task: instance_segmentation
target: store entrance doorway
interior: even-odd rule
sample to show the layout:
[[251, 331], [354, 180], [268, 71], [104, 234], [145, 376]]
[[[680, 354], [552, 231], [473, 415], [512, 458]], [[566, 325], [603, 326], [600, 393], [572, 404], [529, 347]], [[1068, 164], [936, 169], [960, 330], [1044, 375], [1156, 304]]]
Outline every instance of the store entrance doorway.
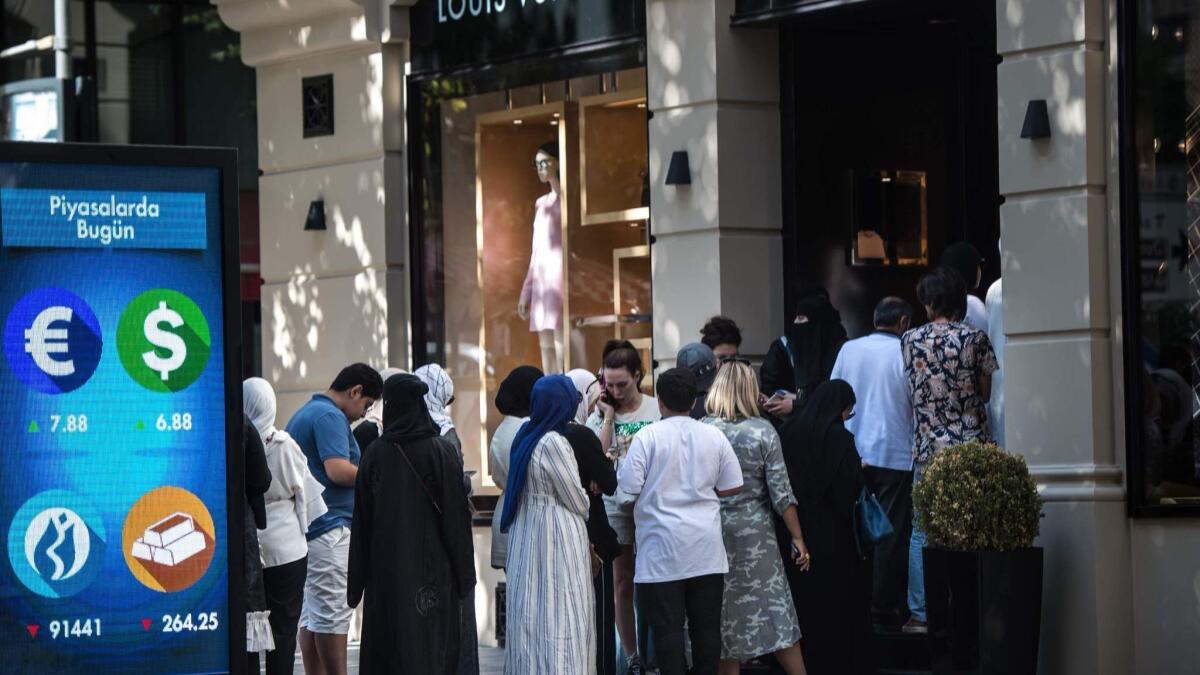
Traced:
[[[852, 3], [851, 7], [801, 15], [781, 28], [784, 132], [784, 228], [787, 316], [791, 314], [799, 287], [815, 283], [827, 288], [851, 338], [869, 333], [874, 303], [888, 295], [902, 296], [917, 306], [914, 287], [922, 274], [936, 266], [947, 243], [969, 241], [984, 255], [983, 280], [974, 293], [981, 297], [999, 273], [999, 226], [995, 11], [992, 0], [955, 0], [951, 2]], [[918, 308], [917, 324], [925, 319]]]

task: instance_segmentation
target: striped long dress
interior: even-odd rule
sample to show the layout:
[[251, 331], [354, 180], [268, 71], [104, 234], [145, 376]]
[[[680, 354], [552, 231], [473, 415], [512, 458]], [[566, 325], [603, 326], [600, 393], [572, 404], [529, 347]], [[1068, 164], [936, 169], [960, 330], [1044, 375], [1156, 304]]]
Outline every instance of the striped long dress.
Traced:
[[589, 504], [586, 492], [581, 486], [577, 464], [571, 447], [565, 438], [556, 432], [547, 432], [533, 452], [518, 510], [509, 532], [507, 564], [507, 636], [505, 672], [510, 675], [595, 675], [594, 601], [588, 541], [585, 522]]

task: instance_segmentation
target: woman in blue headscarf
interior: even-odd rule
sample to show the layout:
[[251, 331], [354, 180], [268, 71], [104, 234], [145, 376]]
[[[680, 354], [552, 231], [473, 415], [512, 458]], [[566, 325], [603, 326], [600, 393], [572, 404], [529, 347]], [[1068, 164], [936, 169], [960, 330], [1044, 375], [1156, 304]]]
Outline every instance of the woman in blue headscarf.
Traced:
[[595, 653], [594, 601], [586, 521], [589, 505], [588, 495], [580, 483], [578, 466], [571, 446], [563, 434], [569, 421], [575, 417], [580, 396], [570, 379], [560, 374], [541, 378], [533, 387], [529, 420], [520, 428], [513, 442], [500, 529], [509, 535], [507, 563], [507, 616], [506, 673], [593, 675], [596, 671]]

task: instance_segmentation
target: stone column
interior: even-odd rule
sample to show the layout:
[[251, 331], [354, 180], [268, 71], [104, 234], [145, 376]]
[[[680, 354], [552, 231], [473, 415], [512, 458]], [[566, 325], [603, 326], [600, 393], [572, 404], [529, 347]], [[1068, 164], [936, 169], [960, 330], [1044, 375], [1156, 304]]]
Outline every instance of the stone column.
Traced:
[[[710, 315], [726, 314], [743, 327], [743, 353], [760, 358], [782, 327], [782, 250], [781, 239], [779, 66], [777, 31], [734, 30], [728, 26], [734, 0], [647, 0], [647, 59], [650, 120], [649, 141], [652, 198], [651, 216], [654, 311], [655, 357], [662, 368], [672, 366], [679, 346], [699, 339], [699, 330]], [[691, 186], [668, 186], [663, 183], [674, 151], [688, 152], [692, 182]]]
[[[407, 8], [393, 8], [387, 0], [214, 0], [224, 23], [241, 33], [242, 60], [256, 69], [259, 132], [263, 372], [279, 393], [279, 426], [314, 392], [324, 390], [343, 366], [359, 360], [377, 367], [409, 365], [408, 323], [407, 210], [403, 91]], [[304, 137], [301, 80], [331, 73], [333, 81], [333, 134]], [[304, 230], [311, 203], [324, 200], [326, 231]]]
[[[1040, 673], [1120, 675], [1133, 672], [1129, 537], [1120, 459], [1116, 456], [1113, 371], [1114, 319], [1109, 293], [1109, 230], [1116, 231], [1119, 223], [1109, 222], [1108, 199], [1117, 193], [1107, 174], [1106, 63], [1106, 20], [1103, 0], [997, 0], [998, 99], [1000, 191], [1006, 199], [1001, 209], [1005, 328], [1007, 333], [1005, 391], [1007, 449], [1025, 455], [1046, 502], [1038, 545], [1045, 547]], [[1052, 136], [1041, 140], [1021, 139], [1020, 132], [1029, 100], [1047, 100]]]

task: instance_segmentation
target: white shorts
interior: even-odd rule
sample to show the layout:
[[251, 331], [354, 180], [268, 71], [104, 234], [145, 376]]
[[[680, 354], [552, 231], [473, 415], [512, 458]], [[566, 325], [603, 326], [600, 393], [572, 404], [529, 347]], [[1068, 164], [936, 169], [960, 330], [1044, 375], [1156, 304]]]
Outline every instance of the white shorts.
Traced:
[[346, 635], [349, 631], [353, 609], [347, 605], [347, 584], [350, 529], [344, 526], [335, 528], [308, 542], [307, 576], [305, 584], [302, 611], [298, 625], [314, 633]]

